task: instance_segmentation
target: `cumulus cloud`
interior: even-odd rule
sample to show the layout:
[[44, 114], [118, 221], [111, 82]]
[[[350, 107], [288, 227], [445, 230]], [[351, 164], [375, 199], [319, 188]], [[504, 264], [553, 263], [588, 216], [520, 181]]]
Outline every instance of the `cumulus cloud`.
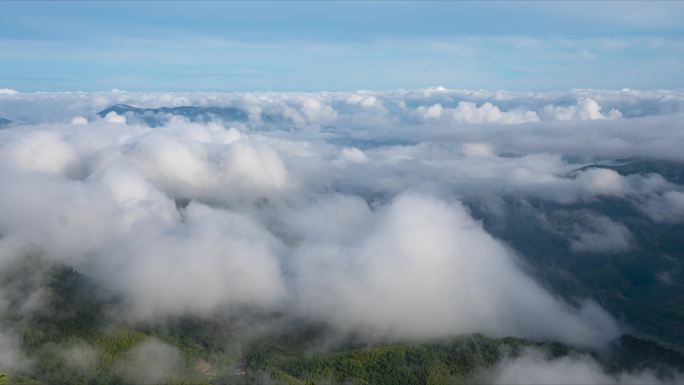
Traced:
[[365, 109], [384, 109], [383, 103], [378, 100], [374, 95], [353, 94], [346, 99], [346, 103], [353, 105], [357, 105]]
[[312, 240], [319, 242], [338, 244], [343, 244], [355, 241], [368, 231], [369, 225], [373, 223], [373, 213], [367, 202], [359, 196], [338, 194], [327, 196], [321, 196], [314, 203], [301, 207], [292, 207], [285, 211], [281, 217], [286, 227], [288, 238], [301, 242]]
[[673, 377], [659, 377], [654, 372], [647, 370], [641, 371], [610, 373], [589, 355], [574, 355], [555, 358], [547, 356], [544, 352], [534, 349], [527, 349], [518, 356], [506, 358], [497, 364], [490, 372], [483, 376], [484, 382], [495, 384], [556, 384], [560, 385], [573, 384], [581, 385], [608, 384], [612, 385], [633, 384], [674, 384], [681, 383], [684, 379], [681, 374], [677, 374]]
[[473, 102], [459, 102], [456, 108], [447, 111], [455, 121], [467, 123], [491, 123], [514, 124], [528, 122], [533, 122], [539, 120], [537, 114], [532, 111], [522, 111], [514, 110], [503, 112], [496, 106], [488, 102], [478, 107]]
[[604, 168], [589, 168], [578, 173], [576, 180], [584, 191], [593, 196], [614, 196], [616, 197], [623, 196], [628, 193], [630, 187], [626, 179], [613, 170]]
[[315, 98], [308, 97], [301, 100], [301, 110], [307, 122], [312, 123], [324, 123], [330, 121], [336, 117], [336, 112], [330, 106], [319, 100]]
[[463, 153], [467, 156], [491, 156], [495, 155], [495, 150], [490, 144], [486, 143], [466, 143], [462, 145], [462, 149]]
[[74, 125], [84, 125], [88, 123], [88, 119], [82, 116], [77, 116], [71, 119], [71, 123]]
[[[672, 223], [684, 219], [683, 188], [653, 173], [619, 173], [596, 162], [625, 156], [680, 160], [684, 137], [677, 124], [682, 94], [650, 92], [575, 91], [570, 94], [526, 94], [438, 90], [342, 93], [154, 94], [127, 92], [0, 95], [0, 114], [24, 123], [0, 130], [0, 268], [34, 253], [51, 262], [73, 266], [122, 298], [122, 318], [151, 321], [183, 316], [212, 316], [245, 307], [294, 312], [348, 331], [360, 331], [391, 338], [428, 338], [472, 332], [556, 340], [585, 346], [601, 345], [621, 331], [615, 320], [591, 298], [561, 299], [539, 282], [509, 245], [491, 236], [467, 208], [478, 202], [495, 209], [510, 199], [538, 200], [569, 208], [612, 199], [637, 208], [653, 221]], [[616, 219], [594, 215], [583, 219], [584, 226], [569, 232], [569, 252], [620, 253], [634, 246], [630, 230]], [[239, 108], [247, 117], [242, 121], [196, 120], [172, 114], [155, 124], [110, 112], [100, 119], [95, 113], [117, 102], [150, 108], [183, 106]], [[543, 111], [550, 104], [574, 110], [553, 110], [569, 121], [547, 121]], [[621, 121], [610, 120], [612, 108], [623, 112]]]
[[416, 109], [416, 113], [421, 117], [425, 119], [437, 119], [441, 118], [444, 112], [444, 109], [441, 104], [437, 103], [428, 107], [420, 106]]
[[132, 161], [138, 163], [145, 176], [167, 191], [174, 197], [189, 197], [195, 195], [200, 191], [204, 191], [217, 183], [217, 176], [212, 172], [207, 155], [196, 142], [186, 142], [174, 136], [153, 133], [136, 142], [134, 146], [122, 154]]
[[421, 106], [416, 109], [416, 114], [423, 119], [439, 119], [443, 118], [448, 121], [467, 124], [493, 123], [502, 124], [518, 124], [528, 122], [537, 122], [539, 118], [536, 112], [522, 109], [516, 109], [508, 111], [502, 111], [496, 106], [489, 102], [487, 102], [479, 106], [472, 102], [464, 101], [460, 101], [455, 108], [445, 108], [438, 103], [428, 107]]
[[325, 242], [302, 245], [297, 253], [298, 288], [304, 298], [303, 303], [307, 310], [343, 327], [365, 327], [379, 334], [401, 336], [408, 338], [429, 338], [478, 331], [497, 336], [518, 335], [539, 339], [551, 339], [582, 345], [592, 345], [615, 337], [618, 327], [608, 314], [593, 303], [586, 303], [578, 310], [555, 298], [535, 283], [516, 266], [514, 256], [501, 244], [485, 232], [458, 203], [447, 204], [436, 199], [419, 195], [402, 195], [385, 208], [357, 241], [340, 244]]
[[667, 223], [680, 223], [684, 222], [684, 192], [673, 190], [665, 191], [659, 194], [654, 194], [643, 201], [641, 207], [648, 216], [656, 222]]
[[364, 163], [368, 161], [367, 157], [362, 150], [356, 148], [352, 148], [346, 147], [341, 150], [340, 156], [341, 160], [360, 163]]
[[125, 124], [126, 122], [126, 117], [118, 114], [117, 112], [113, 111], [110, 112], [105, 115], [104, 119], [110, 123], [114, 123]]
[[269, 190], [277, 190], [285, 187], [288, 178], [287, 171], [279, 154], [268, 147], [256, 148], [253, 146], [240, 143], [232, 147], [231, 151], [227, 153], [224, 161], [228, 178], [234, 183], [264, 191]]
[[599, 120], [608, 119], [613, 120], [621, 118], [622, 114], [618, 109], [614, 108], [610, 109], [606, 114], [602, 113], [602, 108], [597, 101], [590, 98], [578, 100], [577, 105], [568, 106], [566, 107], [550, 105], [545, 106], [541, 115], [548, 119], [557, 120]]
[[50, 173], [64, 173], [70, 168], [75, 167], [78, 162], [78, 156], [75, 149], [63, 140], [58, 133], [51, 131], [37, 131], [21, 137], [16, 142], [11, 144], [10, 156], [12, 162], [20, 169]]
[[627, 227], [604, 216], [591, 216], [588, 224], [583, 227], [574, 234], [570, 244], [571, 249], [576, 252], [586, 252], [603, 254], [608, 253], [622, 253], [630, 250], [633, 246], [634, 241], [633, 236]]
[[[152, 319], [169, 315], [208, 314], [222, 306], [243, 305], [267, 307], [284, 296], [284, 285], [276, 255], [277, 241], [258, 224], [246, 217], [235, 213], [225, 212], [193, 203], [183, 211], [183, 223], [172, 227], [160, 234], [132, 241], [137, 243], [129, 253], [127, 261], [119, 261], [112, 285], [119, 285], [119, 291], [127, 293], [137, 317]], [[159, 282], [170, 282], [164, 286]]]

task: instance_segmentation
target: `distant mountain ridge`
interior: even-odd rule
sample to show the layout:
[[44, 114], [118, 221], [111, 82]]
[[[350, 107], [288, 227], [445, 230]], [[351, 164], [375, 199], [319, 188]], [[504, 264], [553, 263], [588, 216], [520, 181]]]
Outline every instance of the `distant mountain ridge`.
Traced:
[[0, 128], [3, 128], [10, 125], [12, 122], [11, 120], [4, 118], [0, 117]]
[[104, 117], [109, 113], [114, 112], [119, 115], [125, 116], [129, 119], [138, 120], [152, 127], [160, 126], [166, 123], [171, 116], [182, 116], [193, 122], [207, 122], [216, 120], [223, 121], [246, 121], [249, 117], [244, 111], [238, 108], [232, 107], [206, 106], [208, 107], [196, 106], [162, 107], [156, 108], [141, 108], [132, 106], [125, 104], [116, 104], [105, 109], [97, 113], [100, 117]]

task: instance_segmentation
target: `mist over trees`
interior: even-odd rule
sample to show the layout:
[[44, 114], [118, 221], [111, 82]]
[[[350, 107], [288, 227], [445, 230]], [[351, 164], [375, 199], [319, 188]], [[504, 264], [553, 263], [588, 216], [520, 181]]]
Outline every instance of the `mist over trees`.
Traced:
[[680, 238], [684, 223], [683, 94], [673, 91], [574, 91], [570, 93], [471, 92], [440, 87], [415, 91], [287, 93], [9, 93], [0, 93], [0, 115], [13, 122], [0, 130], [0, 369], [5, 380], [20, 383], [312, 383], [403, 384], [596, 382], [609, 383], [675, 383], [682, 380], [681, 291], [683, 250]]

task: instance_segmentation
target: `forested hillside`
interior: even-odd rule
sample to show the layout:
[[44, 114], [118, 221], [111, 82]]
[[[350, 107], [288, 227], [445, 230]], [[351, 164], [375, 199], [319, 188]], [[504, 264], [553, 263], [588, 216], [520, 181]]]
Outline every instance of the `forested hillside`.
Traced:
[[[91, 280], [68, 267], [49, 270], [49, 305], [42, 314], [34, 315], [17, 330], [28, 360], [26, 371], [0, 377], [6, 384], [227, 384], [366, 384], [370, 385], [419, 384], [462, 384], [491, 381], [490, 371], [504, 359], [510, 360], [532, 349], [543, 352], [549, 360], [576, 355], [586, 355], [599, 362], [607, 373], [639, 369], [652, 369], [667, 377], [684, 368], [684, 355], [651, 342], [626, 335], [615, 342], [605, 351], [578, 350], [558, 343], [534, 342], [518, 338], [491, 338], [480, 335], [455, 336], [445, 340], [417, 343], [368, 343], [352, 336], [341, 338], [324, 325], [286, 320], [283, 314], [255, 314], [243, 319], [217, 318], [213, 320], [183, 319], [159, 325], [116, 324], [111, 321], [117, 300], [102, 292]], [[4, 327], [10, 327], [22, 316], [18, 313], [3, 314], [1, 321]], [[16, 277], [3, 276], [3, 283], [18, 287], [31, 283], [17, 281]], [[263, 331], [247, 333], [255, 326]]]

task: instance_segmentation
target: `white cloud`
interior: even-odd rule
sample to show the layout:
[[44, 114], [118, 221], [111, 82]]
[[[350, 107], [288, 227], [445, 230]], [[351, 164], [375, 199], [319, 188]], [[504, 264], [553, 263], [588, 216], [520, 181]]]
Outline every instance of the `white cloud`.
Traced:
[[420, 106], [416, 109], [416, 113], [420, 116], [425, 119], [437, 119], [441, 118], [444, 112], [444, 109], [441, 104], [437, 103], [429, 107]]
[[605, 253], [622, 253], [628, 251], [633, 247], [634, 241], [633, 236], [627, 227], [604, 216], [592, 216], [588, 224], [588, 228], [583, 228], [573, 235], [570, 245], [571, 249], [576, 252]]
[[319, 242], [341, 244], [355, 242], [367, 232], [374, 219], [371, 209], [366, 202], [358, 196], [336, 194], [329, 196], [323, 195], [314, 202], [303, 207], [294, 207], [282, 212], [282, 219], [285, 224], [288, 238], [302, 242]]
[[132, 383], [144, 385], [162, 383], [172, 377], [182, 369], [182, 357], [179, 351], [175, 348], [160, 341], [152, 339], [144, 342], [127, 352], [127, 358], [125, 363], [119, 365], [119, 370], [123, 377]]
[[338, 114], [328, 105], [316, 98], [310, 97], [306, 97], [301, 102], [301, 111], [305, 119], [310, 123], [325, 123], [333, 120]]
[[10, 145], [10, 155], [13, 162], [19, 169], [49, 173], [65, 173], [71, 168], [76, 167], [79, 161], [77, 153], [73, 147], [62, 139], [57, 132], [49, 131], [35, 131], [22, 136], [15, 142]]
[[472, 102], [465, 101], [461, 101], [453, 108], [444, 108], [439, 102], [428, 107], [420, 106], [416, 109], [415, 113], [423, 119], [427, 120], [443, 118], [453, 123], [470, 124], [492, 123], [499, 124], [517, 124], [529, 122], [537, 122], [539, 118], [536, 112], [523, 109], [518, 109], [507, 111], [501, 111], [497, 106], [487, 102], [479, 106]]
[[579, 172], [576, 178], [582, 189], [592, 196], [611, 196], [618, 197], [626, 195], [630, 190], [629, 183], [619, 174], [613, 170], [604, 168], [589, 168], [589, 169]]
[[450, 114], [451, 118], [456, 121], [470, 124], [477, 123], [517, 124], [521, 123], [538, 121], [539, 118], [535, 111], [515, 110], [503, 112], [496, 106], [488, 102], [478, 107], [475, 103], [462, 101], [453, 109], [447, 109], [446, 113]]
[[684, 222], [684, 192], [680, 191], [666, 191], [661, 194], [655, 194], [644, 200], [644, 201], [641, 205], [642, 210], [652, 219], [657, 222], [666, 223], [680, 223]]
[[[0, 234], [0, 268], [30, 248], [51, 261], [71, 265], [125, 299], [121, 317], [148, 321], [186, 315], [207, 316], [242, 306], [291, 311], [335, 324], [338, 328], [394, 337], [431, 337], [472, 332], [556, 340], [582, 345], [602, 344], [621, 330], [610, 316], [589, 298], [572, 305], [556, 297], [520, 267], [515, 252], [487, 233], [460, 202], [485, 202], [488, 206], [505, 205], [508, 198], [536, 199], [562, 206], [592, 204], [606, 198], [633, 205], [656, 222], [678, 222], [684, 219], [684, 189], [655, 174], [621, 175], [606, 167], [586, 167], [596, 161], [630, 156], [684, 161], [681, 150], [684, 137], [678, 123], [684, 111], [684, 96], [677, 92], [576, 90], [571, 94], [436, 90], [339, 93], [175, 94], [113, 93], [17, 94], [0, 102], [0, 115], [26, 123], [0, 130]], [[145, 107], [192, 105], [242, 108], [249, 118], [238, 122], [194, 122], [171, 116], [156, 128], [147, 127], [143, 120], [114, 115], [99, 120], [94, 113], [116, 102]], [[566, 237], [575, 252], [621, 253], [634, 246], [630, 231], [612, 218], [595, 216]], [[617, 122], [605, 110], [619, 109], [625, 115]], [[551, 120], [543, 112], [549, 104], [557, 116]]]
[[479, 332], [497, 336], [516, 335], [539, 339], [552, 339], [585, 346], [599, 345], [616, 336], [618, 326], [607, 313], [594, 304], [585, 304], [579, 311], [550, 295], [518, 269], [514, 257], [506, 248], [482, 229], [458, 203], [447, 204], [433, 198], [417, 195], [402, 195], [381, 212], [367, 231], [357, 241], [337, 244], [327, 242], [304, 244], [297, 253], [298, 289], [303, 298], [302, 305], [308, 311], [343, 328], [360, 328], [379, 335], [409, 338], [432, 338], [448, 335]]
[[550, 105], [545, 106], [542, 112], [542, 117], [553, 120], [602, 120], [606, 119], [613, 120], [622, 118], [622, 114], [618, 109], [614, 108], [610, 109], [607, 114], [601, 113], [602, 109], [598, 102], [591, 98], [579, 99], [576, 105], [565, 107]]
[[[114, 277], [100, 277], [128, 295], [135, 317], [146, 320], [155, 320], [165, 316], [208, 315], [224, 307], [243, 305], [267, 308], [283, 298], [285, 290], [277, 255], [279, 244], [262, 226], [245, 216], [192, 203], [183, 212], [183, 222], [172, 226], [160, 233], [128, 237], [131, 244], [122, 250], [127, 253], [114, 272]], [[113, 248], [111, 258], [122, 248]]]
[[641, 371], [610, 373], [598, 363], [589, 355], [575, 355], [551, 358], [539, 350], [533, 349], [527, 349], [517, 357], [508, 357], [497, 364], [484, 378], [487, 383], [507, 385], [524, 384], [592, 385], [599, 384], [613, 385], [632, 384], [677, 384], [684, 380], [679, 373], [676, 378], [658, 378], [656, 373], [648, 370]]
[[126, 118], [127, 117], [120, 115], [114, 111], [109, 111], [104, 118], [107, 122], [113, 123], [124, 124], [126, 123]]
[[140, 168], [147, 177], [175, 197], [190, 197], [210, 188], [217, 183], [217, 177], [212, 169], [206, 154], [197, 142], [189, 141], [184, 141], [172, 135], [153, 134], [141, 137], [134, 142], [132, 148], [126, 150], [123, 156], [138, 164]]
[[364, 152], [357, 148], [352, 148], [346, 147], [341, 150], [340, 157], [342, 160], [347, 161], [360, 163], [364, 163], [368, 161], [368, 159]]
[[238, 143], [233, 145], [224, 157], [222, 161], [226, 174], [230, 181], [246, 187], [258, 190], [263, 194], [268, 194], [269, 191], [281, 189], [285, 187], [288, 181], [287, 171], [279, 154], [268, 147], [258, 148], [248, 144]]
[[384, 109], [383, 105], [374, 95], [353, 94], [346, 99], [346, 103], [353, 105], [358, 105], [366, 109]]
[[88, 122], [87, 118], [81, 116], [77, 116], [73, 118], [72, 117], [71, 123], [74, 125], [83, 125], [88, 124]]
[[487, 143], [466, 143], [462, 145], [462, 149], [463, 153], [467, 156], [471, 156], [480, 157], [485, 156], [487, 157], [495, 155], [495, 151], [491, 145]]

